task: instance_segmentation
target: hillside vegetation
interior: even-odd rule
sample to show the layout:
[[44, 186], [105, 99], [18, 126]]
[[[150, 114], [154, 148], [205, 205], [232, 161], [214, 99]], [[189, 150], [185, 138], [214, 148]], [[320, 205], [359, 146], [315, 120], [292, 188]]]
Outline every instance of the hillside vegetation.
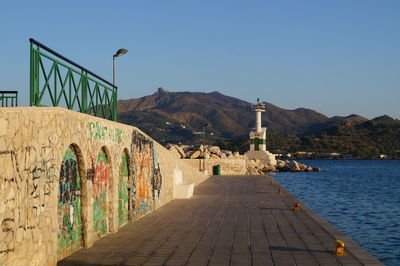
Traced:
[[[119, 121], [130, 125], [137, 126], [162, 144], [173, 143], [187, 144], [200, 143], [204, 142], [203, 126], [207, 125], [206, 129], [206, 143], [216, 143], [222, 147], [234, 151], [246, 152], [249, 148], [248, 135], [255, 122], [255, 115], [251, 108], [251, 103], [216, 92], [209, 93], [191, 92], [170, 92], [160, 88], [152, 95], [134, 99], [118, 101]], [[263, 115], [263, 125], [268, 127], [268, 149], [277, 153], [294, 153], [299, 151], [306, 152], [351, 154], [360, 158], [370, 158], [378, 154], [397, 155], [400, 149], [400, 121], [386, 116], [380, 117], [370, 120], [354, 114], [346, 117], [335, 116], [330, 118], [311, 109], [301, 108], [289, 110], [278, 107], [265, 101], [266, 111]]]
[[[391, 157], [400, 158], [400, 120], [394, 119], [384, 116], [355, 125], [334, 126], [320, 131], [318, 134], [297, 136], [284, 136], [280, 134], [269, 131], [267, 138], [267, 149], [277, 154], [298, 153], [296, 158], [310, 158], [321, 157], [321, 154], [337, 153], [341, 154], [340, 158], [348, 156], [354, 158], [366, 159], [375, 158], [379, 155], [384, 154]], [[243, 152], [247, 151], [249, 146], [249, 142], [247, 138], [241, 138], [237, 139], [227, 139], [218, 141], [218, 145], [225, 149]]]

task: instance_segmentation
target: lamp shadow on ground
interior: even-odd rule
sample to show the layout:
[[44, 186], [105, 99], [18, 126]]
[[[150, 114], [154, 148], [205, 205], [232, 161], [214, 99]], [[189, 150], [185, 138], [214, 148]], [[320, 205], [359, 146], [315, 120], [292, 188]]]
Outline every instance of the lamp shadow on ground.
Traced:
[[293, 209], [285, 208], [273, 208], [263, 207], [259, 207], [260, 210], [272, 210], [287, 211], [292, 211], [293, 213]]
[[270, 246], [269, 249], [272, 250], [280, 251], [301, 252], [309, 252], [326, 253], [332, 253], [332, 251], [324, 250], [313, 250], [297, 248], [288, 247], [274, 246]]

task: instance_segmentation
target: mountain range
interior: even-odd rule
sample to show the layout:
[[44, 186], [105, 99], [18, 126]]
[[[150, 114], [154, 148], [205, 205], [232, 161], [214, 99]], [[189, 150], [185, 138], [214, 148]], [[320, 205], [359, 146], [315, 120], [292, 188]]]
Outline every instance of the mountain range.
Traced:
[[[232, 97], [224, 95], [216, 91], [211, 93], [193, 92], [171, 92], [160, 87], [154, 94], [144, 97], [118, 101], [119, 122], [139, 127], [155, 139], [162, 142], [191, 141], [202, 132], [204, 125], [208, 125], [206, 129], [208, 133], [212, 133], [214, 138], [239, 138], [248, 136], [251, 128], [255, 126], [255, 114], [251, 107], [251, 103]], [[262, 116], [262, 124], [272, 131], [284, 135], [302, 135], [315, 134], [324, 129], [337, 125], [356, 124], [369, 120], [356, 114], [345, 117], [336, 116], [330, 118], [325, 115], [310, 109], [300, 108], [293, 110], [284, 109], [264, 101], [267, 110]]]
[[[255, 115], [251, 103], [232, 97], [224, 95], [216, 91], [211, 93], [193, 92], [171, 92], [160, 87], [154, 94], [138, 98], [118, 101], [119, 121], [139, 128], [164, 145], [169, 143], [186, 144], [202, 143], [215, 144], [222, 148], [243, 153], [247, 151], [249, 146], [249, 133], [255, 125]], [[346, 158], [377, 158], [384, 154], [388, 155], [388, 158], [400, 158], [400, 120], [384, 115], [371, 120], [354, 114], [345, 117], [339, 116], [329, 117], [316, 111], [305, 108], [300, 108], [292, 110], [284, 109], [267, 102], [263, 102], [267, 108], [262, 117], [262, 126], [267, 127], [267, 149], [275, 153], [313, 154], [317, 158], [324, 154], [339, 153]]]

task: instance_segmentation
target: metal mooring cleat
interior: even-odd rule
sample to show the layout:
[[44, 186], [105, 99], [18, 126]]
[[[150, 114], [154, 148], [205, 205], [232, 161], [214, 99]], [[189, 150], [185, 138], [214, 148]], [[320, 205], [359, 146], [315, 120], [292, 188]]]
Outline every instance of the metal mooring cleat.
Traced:
[[347, 254], [344, 251], [344, 246], [345, 246], [343, 241], [339, 240], [336, 240], [336, 247], [334, 251], [335, 255], [340, 256], [344, 256]]

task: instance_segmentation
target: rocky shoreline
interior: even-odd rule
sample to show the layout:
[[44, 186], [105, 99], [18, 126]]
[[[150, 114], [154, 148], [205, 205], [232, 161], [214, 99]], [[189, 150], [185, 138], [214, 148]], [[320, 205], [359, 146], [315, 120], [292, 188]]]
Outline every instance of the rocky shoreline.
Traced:
[[251, 175], [255, 174], [260, 175], [264, 175], [270, 172], [319, 172], [322, 170], [319, 168], [313, 168], [304, 164], [295, 161], [281, 160], [277, 160], [277, 165], [271, 165], [267, 164], [261, 160], [248, 159], [246, 155], [240, 155], [239, 152], [234, 152], [227, 150], [221, 150], [219, 146], [204, 145], [198, 144], [190, 146], [191, 145], [180, 145], [168, 144], [166, 148], [171, 152], [175, 154], [177, 158], [184, 159], [241, 159], [247, 161], [247, 174]]
[[227, 150], [221, 150], [220, 147], [216, 146], [198, 144], [190, 146], [188, 145], [180, 145], [182, 146], [172, 144], [168, 144], [166, 148], [170, 151], [176, 154], [178, 158], [185, 159], [225, 159], [242, 158], [246, 157], [244, 155], [240, 155], [239, 152], [234, 152]]
[[287, 161], [277, 160], [277, 165], [270, 165], [266, 164], [259, 160], [255, 160], [251, 159], [249, 162], [248, 170], [249, 174], [263, 174], [271, 172], [318, 172], [323, 171], [319, 168], [313, 168], [304, 164], [295, 161], [291, 161], [285, 160]]

